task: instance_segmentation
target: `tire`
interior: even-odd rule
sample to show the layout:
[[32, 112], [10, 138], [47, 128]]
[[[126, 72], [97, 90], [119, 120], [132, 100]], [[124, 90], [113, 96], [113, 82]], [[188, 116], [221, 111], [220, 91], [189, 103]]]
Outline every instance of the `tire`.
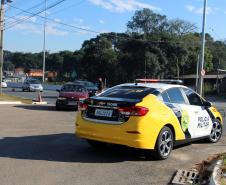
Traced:
[[96, 149], [101, 150], [105, 148], [106, 147], [106, 143], [92, 140], [87, 140], [88, 144], [92, 147]]
[[167, 159], [170, 155], [171, 152], [173, 148], [174, 138], [172, 131], [169, 127], [162, 127], [164, 128], [160, 131], [155, 147], [155, 157], [159, 160], [163, 160]]
[[213, 143], [217, 143], [220, 139], [222, 135], [223, 129], [222, 130], [222, 125], [219, 120], [215, 119], [214, 121], [213, 119], [213, 125], [210, 136], [209, 135], [208, 142]]
[[57, 111], [61, 111], [62, 109], [62, 108], [56, 105], [55, 108]]

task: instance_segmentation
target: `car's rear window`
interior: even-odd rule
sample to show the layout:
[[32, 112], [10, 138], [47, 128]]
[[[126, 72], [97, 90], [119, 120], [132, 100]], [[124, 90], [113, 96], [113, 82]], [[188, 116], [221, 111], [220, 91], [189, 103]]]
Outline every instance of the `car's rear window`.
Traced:
[[112, 97], [119, 98], [136, 99], [141, 99], [150, 94], [158, 95], [160, 93], [156, 89], [147, 87], [139, 86], [117, 86], [119, 87], [114, 87], [106, 91], [100, 95], [98, 96], [103, 97]]
[[61, 90], [61, 91], [66, 92], [84, 92], [87, 90], [82, 86], [78, 85], [66, 84], [68, 85], [64, 85]]

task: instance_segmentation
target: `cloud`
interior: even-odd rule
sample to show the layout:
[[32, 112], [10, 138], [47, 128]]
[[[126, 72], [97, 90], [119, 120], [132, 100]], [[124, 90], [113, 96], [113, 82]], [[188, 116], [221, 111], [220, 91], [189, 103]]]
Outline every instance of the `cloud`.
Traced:
[[[22, 16], [24, 15], [15, 17], [16, 20], [9, 18], [6, 23], [6, 29], [8, 25], [9, 26], [14, 24], [13, 23], [17, 20], [25, 20], [27, 21], [25, 22], [22, 22], [18, 24], [17, 24], [11, 28], [11, 30], [16, 31], [22, 31], [24, 35], [25, 34], [28, 33], [39, 34], [43, 34], [43, 23], [39, 23], [37, 22], [37, 18], [34, 17], [28, 20], [27, 20], [28, 16]], [[46, 33], [47, 35], [56, 36], [64, 36], [68, 35], [68, 33], [67, 31], [63, 31], [56, 26], [59, 24], [50, 22], [47, 21], [46, 28]], [[59, 19], [55, 19], [55, 21], [60, 21]]]
[[[185, 8], [190, 12], [197, 14], [203, 14], [203, 8], [198, 8], [191, 5], [186, 5]], [[211, 14], [219, 10], [219, 8], [209, 7], [207, 7], [206, 12], [207, 14]]]
[[99, 20], [100, 25], [101, 24], [105, 24], [105, 21], [103, 20]]
[[143, 3], [137, 0], [89, 0], [91, 3], [101, 7], [112, 12], [121, 13], [128, 12], [132, 12], [139, 9], [148, 8], [152, 10], [161, 11], [161, 8], [157, 7], [147, 3]]

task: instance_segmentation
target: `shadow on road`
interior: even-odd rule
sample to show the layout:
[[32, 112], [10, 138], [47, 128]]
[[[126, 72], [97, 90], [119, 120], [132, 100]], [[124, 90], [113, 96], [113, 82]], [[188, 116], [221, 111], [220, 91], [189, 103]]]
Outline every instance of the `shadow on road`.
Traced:
[[[92, 163], [114, 163], [126, 161], [156, 161], [153, 155], [150, 151], [137, 149], [121, 146], [107, 146], [100, 150], [96, 150], [92, 148], [83, 140], [77, 139], [74, 134], [62, 133], [63, 134], [41, 135], [34, 136], [16, 137], [7, 137], [0, 139], [0, 157], [13, 158], [18, 159], [41, 160], [63, 162], [69, 162]], [[222, 147], [222, 144], [217, 144], [214, 146], [218, 145]], [[176, 150], [180, 148], [178, 146]]]
[[56, 111], [55, 108], [55, 106], [51, 105], [16, 105], [13, 107], [20, 108], [28, 110], [32, 110], [45, 111]]
[[70, 108], [66, 108], [62, 110], [56, 110], [55, 106], [53, 105], [17, 105], [13, 107], [20, 108], [28, 110], [32, 110], [43, 111], [56, 111], [65, 112], [63, 111], [68, 112], [74, 112], [77, 110]]
[[107, 147], [101, 151], [96, 150], [90, 147], [85, 141], [77, 139], [74, 134], [70, 134], [62, 133], [64, 134], [42, 135], [37, 136], [15, 137], [6, 137], [0, 140], [0, 157], [3, 157], [19, 159], [40, 160], [52, 161], [63, 162], [72, 162], [95, 163], [112, 163], [126, 161], [136, 161], [143, 160], [141, 161], [150, 160], [156, 160], [153, 158], [147, 158], [142, 150], [138, 150], [125, 147], [115, 146]]
[[58, 96], [54, 96], [42, 95], [42, 98], [55, 99], [57, 99]]

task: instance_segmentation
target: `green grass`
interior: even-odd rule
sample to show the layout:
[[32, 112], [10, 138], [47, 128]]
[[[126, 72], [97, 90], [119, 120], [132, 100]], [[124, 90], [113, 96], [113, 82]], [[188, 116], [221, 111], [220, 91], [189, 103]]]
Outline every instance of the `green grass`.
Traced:
[[4, 94], [0, 95], [0, 101], [19, 101], [26, 104], [31, 104], [32, 102], [32, 100], [28, 99], [26, 99], [14, 96], [9, 95], [2, 93]]

